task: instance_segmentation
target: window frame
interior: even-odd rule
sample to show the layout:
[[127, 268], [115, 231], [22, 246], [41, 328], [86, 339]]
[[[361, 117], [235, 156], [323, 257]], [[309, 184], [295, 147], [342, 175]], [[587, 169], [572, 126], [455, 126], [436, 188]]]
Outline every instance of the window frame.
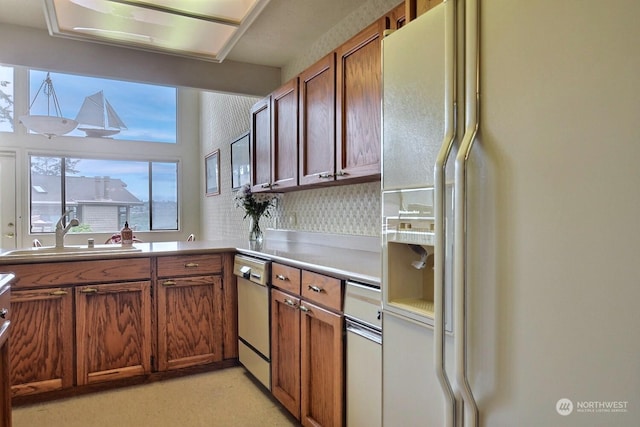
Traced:
[[[36, 235], [49, 234], [54, 231], [34, 231], [32, 222], [33, 212], [33, 197], [34, 185], [32, 181], [32, 157], [48, 157], [62, 161], [61, 174], [56, 176], [60, 178], [60, 216], [70, 210], [77, 214], [79, 206], [67, 206], [66, 193], [67, 179], [65, 159], [124, 162], [128, 161], [142, 163], [147, 163], [148, 172], [147, 183], [149, 190], [149, 200], [141, 203], [148, 205], [148, 220], [149, 228], [139, 231], [145, 233], [173, 233], [181, 230], [181, 208], [182, 204], [181, 165], [180, 159], [160, 159], [128, 158], [80, 155], [70, 154], [63, 154], [51, 152], [29, 152], [26, 159], [27, 165], [28, 184], [27, 195], [28, 204], [27, 227], [29, 235]], [[176, 224], [175, 228], [153, 228], [153, 214], [154, 210], [153, 193], [153, 179], [152, 168], [154, 163], [175, 164], [176, 179], [175, 184], [176, 198], [175, 205]], [[106, 233], [103, 231], [89, 231], [85, 232], [76, 232], [72, 234], [95, 234]], [[126, 208], [126, 217], [130, 220], [131, 207]], [[118, 218], [120, 223], [122, 205], [118, 205]]]

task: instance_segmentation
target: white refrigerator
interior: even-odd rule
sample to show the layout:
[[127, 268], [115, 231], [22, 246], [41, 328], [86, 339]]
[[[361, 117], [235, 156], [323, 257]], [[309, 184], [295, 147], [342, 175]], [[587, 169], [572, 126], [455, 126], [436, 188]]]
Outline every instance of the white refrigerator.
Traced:
[[594, 0], [448, 0], [383, 39], [383, 167], [382, 172], [383, 270], [383, 426], [640, 426], [640, 25], [640, 2], [629, 0], [606, 2]]

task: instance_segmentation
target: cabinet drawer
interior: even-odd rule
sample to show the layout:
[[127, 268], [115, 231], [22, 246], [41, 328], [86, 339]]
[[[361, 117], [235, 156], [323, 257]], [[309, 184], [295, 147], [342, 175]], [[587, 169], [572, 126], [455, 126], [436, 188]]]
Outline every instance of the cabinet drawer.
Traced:
[[157, 277], [188, 276], [192, 275], [213, 274], [217, 274], [222, 272], [222, 256], [217, 254], [204, 254], [200, 255], [168, 256], [157, 258]]
[[303, 270], [302, 275], [301, 294], [304, 299], [315, 302], [333, 310], [342, 311], [342, 285], [341, 280], [320, 274]]
[[288, 291], [297, 295], [300, 295], [300, 269], [276, 263], [272, 263], [272, 273], [271, 282], [272, 286]]
[[5, 266], [6, 270], [14, 273], [16, 278], [13, 288], [45, 287], [86, 283], [104, 283], [146, 279], [150, 278], [150, 258], [124, 258], [122, 259], [86, 261], [59, 262], [11, 265]]

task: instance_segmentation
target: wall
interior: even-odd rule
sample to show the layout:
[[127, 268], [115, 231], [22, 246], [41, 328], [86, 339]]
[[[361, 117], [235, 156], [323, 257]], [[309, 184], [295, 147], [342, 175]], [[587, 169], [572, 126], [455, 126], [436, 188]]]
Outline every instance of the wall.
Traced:
[[[262, 220], [261, 226], [281, 229], [355, 235], [380, 236], [380, 182], [369, 183], [290, 192], [282, 195], [272, 218]], [[207, 92], [201, 94], [202, 156], [218, 148], [221, 150], [221, 195], [208, 197], [202, 205], [202, 218], [201, 227], [204, 238], [248, 236], [248, 224], [242, 221], [243, 210], [235, 207], [230, 182], [230, 143], [236, 137], [249, 130], [249, 109], [259, 98], [231, 96]], [[399, 4], [399, 0], [371, 0], [346, 17], [312, 45], [303, 56], [296, 58], [282, 69], [282, 83], [287, 81], [324, 56], [381, 16]]]
[[263, 95], [268, 93], [280, 78], [280, 70], [273, 67], [227, 61], [216, 63], [152, 52], [117, 47], [50, 36], [46, 30], [3, 24], [0, 27], [0, 63], [38, 68], [46, 70], [98, 76], [134, 81], [218, 91], [222, 92]]
[[[237, 237], [237, 233], [242, 233], [244, 237], [248, 238], [248, 225], [244, 225], [242, 220], [243, 212], [241, 208], [235, 208], [234, 197], [231, 187], [230, 143], [249, 129], [250, 124], [249, 115], [249, 108], [260, 98], [254, 97], [247, 97], [210, 92], [202, 92], [200, 96], [201, 150], [201, 158], [220, 148], [220, 194], [206, 197], [201, 205], [201, 224], [202, 236], [197, 238], [207, 240]], [[204, 194], [204, 170], [201, 174], [201, 189], [200, 194]]]

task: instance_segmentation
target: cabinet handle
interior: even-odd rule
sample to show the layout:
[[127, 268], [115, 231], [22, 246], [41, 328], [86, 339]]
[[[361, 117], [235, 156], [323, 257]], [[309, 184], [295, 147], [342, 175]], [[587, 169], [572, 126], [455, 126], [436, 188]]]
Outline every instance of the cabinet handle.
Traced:
[[264, 184], [263, 185], [262, 183], [261, 188], [265, 189], [273, 187], [272, 186], [272, 184], [270, 183], [266, 183]]
[[323, 289], [317, 286], [313, 285], [308, 285], [308, 289], [313, 291], [317, 293], [319, 293], [323, 292]]
[[68, 292], [63, 290], [56, 290], [58, 291], [54, 291], [50, 292], [50, 295], [55, 296], [63, 296], [68, 294]]
[[295, 308], [296, 306], [296, 305], [291, 299], [285, 298], [284, 301], [285, 304], [287, 305]]
[[283, 281], [287, 281], [289, 280], [286, 276], [279, 274], [278, 273], [275, 277], [279, 280]]
[[348, 173], [343, 171], [338, 171], [340, 172], [336, 173], [336, 176], [344, 176], [348, 175]]
[[320, 173], [319, 175], [318, 173], [318, 178], [325, 179], [332, 178], [336, 175], [329, 173]]
[[191, 262], [186, 264], [183, 266], [186, 268], [198, 268], [200, 264]]
[[311, 310], [305, 306], [301, 305], [300, 304], [299, 308], [302, 312], [307, 313], [311, 312]]
[[176, 282], [172, 280], [167, 280], [162, 283], [163, 286], [172, 286], [176, 285]]
[[88, 294], [93, 293], [97, 293], [98, 291], [98, 289], [94, 288], [84, 288], [79, 291], [82, 293]]
[[0, 311], [0, 318], [5, 319], [6, 319], [7, 316], [9, 311], [7, 308], [1, 308]]

